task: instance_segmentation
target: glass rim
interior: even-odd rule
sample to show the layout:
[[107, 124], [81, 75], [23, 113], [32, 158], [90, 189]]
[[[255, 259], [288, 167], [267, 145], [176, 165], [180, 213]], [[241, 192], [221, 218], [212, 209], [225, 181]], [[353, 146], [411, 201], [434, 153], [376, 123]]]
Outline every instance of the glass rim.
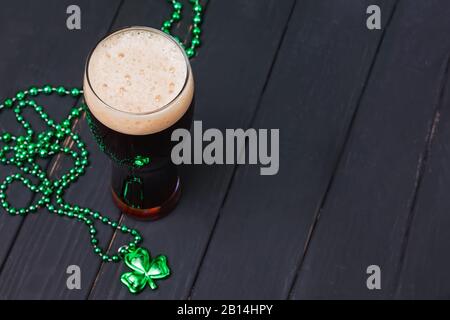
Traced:
[[[174, 103], [178, 100], [186, 88], [191, 76], [191, 68], [189, 60], [186, 53], [184, 49], [173, 37], [166, 33], [160, 30], [151, 27], [143, 26], [128, 26], [119, 29], [113, 32], [108, 34], [100, 39], [96, 44], [89, 54], [86, 62], [84, 71], [87, 84], [94, 95], [99, 101], [107, 107], [117, 112], [129, 115], [140, 116], [155, 114], [167, 109]], [[181, 89], [178, 93], [173, 99], [163, 106], [151, 111], [145, 112], [132, 112], [121, 110], [105, 102], [97, 93], [94, 89], [91, 83], [89, 75], [89, 64], [92, 56], [94, 52], [101, 43], [107, 39], [117, 34], [125, 32], [131, 30], [142, 30], [142, 31], [155, 33], [161, 35], [176, 45], [180, 50], [185, 60], [186, 71], [186, 75], [184, 83]]]

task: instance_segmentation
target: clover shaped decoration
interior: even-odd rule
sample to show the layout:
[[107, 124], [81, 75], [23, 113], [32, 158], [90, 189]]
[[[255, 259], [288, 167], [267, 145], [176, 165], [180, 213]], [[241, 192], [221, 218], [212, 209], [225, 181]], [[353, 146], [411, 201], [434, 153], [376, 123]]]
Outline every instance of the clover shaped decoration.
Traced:
[[133, 271], [122, 274], [121, 278], [121, 282], [126, 285], [131, 293], [136, 294], [144, 290], [147, 284], [149, 285], [152, 290], [158, 289], [155, 280], [164, 279], [170, 275], [170, 270], [167, 264], [167, 259], [165, 255], [160, 255], [152, 259], [147, 249], [143, 248], [136, 248], [136, 249], [125, 254], [124, 259], [125, 264]]

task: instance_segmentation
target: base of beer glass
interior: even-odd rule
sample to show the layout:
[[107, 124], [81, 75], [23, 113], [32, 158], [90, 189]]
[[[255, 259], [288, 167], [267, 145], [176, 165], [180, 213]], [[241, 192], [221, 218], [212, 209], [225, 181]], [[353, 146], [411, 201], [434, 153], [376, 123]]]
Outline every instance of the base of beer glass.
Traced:
[[156, 220], [161, 218], [165, 216], [173, 210], [176, 206], [180, 199], [181, 195], [180, 179], [179, 177], [174, 191], [168, 199], [163, 203], [159, 206], [151, 208], [144, 209], [131, 207], [124, 203], [118, 195], [112, 190], [111, 190], [114, 202], [117, 207], [124, 213], [135, 218], [147, 220]]

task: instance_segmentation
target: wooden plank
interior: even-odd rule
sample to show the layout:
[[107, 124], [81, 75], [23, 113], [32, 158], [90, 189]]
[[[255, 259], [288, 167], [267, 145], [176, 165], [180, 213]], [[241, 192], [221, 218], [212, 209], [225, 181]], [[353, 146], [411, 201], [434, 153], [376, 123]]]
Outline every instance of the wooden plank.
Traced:
[[[450, 5], [447, 1], [432, 1], [422, 2], [400, 1], [382, 46], [355, 120], [348, 143], [324, 203], [320, 207], [320, 213], [306, 257], [300, 269], [292, 298], [356, 298], [361, 299], [392, 298], [395, 291], [414, 201], [426, 157], [427, 142], [434, 119], [450, 47], [450, 40], [448, 36]], [[429, 269], [418, 269], [426, 259], [417, 255], [428, 256], [432, 237], [437, 236], [428, 228], [444, 221], [433, 220], [434, 208], [430, 191], [424, 194], [424, 210], [416, 225], [415, 242], [410, 248], [402, 295], [419, 283], [417, 289], [432, 286], [445, 272], [444, 266], [432, 265], [438, 261], [438, 251], [434, 251], [435, 259], [427, 262]], [[368, 290], [366, 269], [370, 265], [378, 265], [381, 269], [381, 290]], [[427, 272], [417, 279], [411, 277], [422, 272]], [[441, 270], [436, 277], [431, 270]], [[436, 183], [443, 181], [436, 175]], [[443, 287], [448, 292], [448, 281]], [[423, 221], [423, 228], [416, 228]], [[432, 243], [437, 244], [443, 237]], [[422, 244], [421, 250], [416, 250]]]
[[[0, 54], [0, 97], [1, 101], [14, 95], [16, 91], [26, 89], [31, 85], [42, 85], [46, 83], [59, 83], [55, 73], [50, 72], [59, 64], [64, 67], [65, 57], [59, 53], [67, 49], [67, 44], [63, 44], [60, 40], [64, 37], [75, 44], [80, 42], [83, 38], [78, 34], [72, 33], [67, 36], [62, 34], [55, 36], [54, 31], [57, 21], [41, 23], [41, 18], [46, 15], [62, 17], [58, 23], [59, 28], [65, 27], [64, 19], [68, 1], [59, 2], [58, 5], [47, 7], [34, 1], [27, 1], [21, 0], [4, 7], [0, 12], [0, 40], [3, 45]], [[23, 219], [18, 217], [9, 217], [2, 211], [0, 217], [0, 233], [2, 237], [0, 244], [0, 270]], [[0, 114], [0, 132], [9, 132], [15, 134], [23, 133], [23, 129], [19, 127], [12, 112], [3, 110]], [[33, 197], [25, 188], [11, 187], [10, 199], [14, 199], [13, 203], [20, 207], [27, 205]], [[58, 119], [62, 118], [63, 112], [54, 99], [45, 99], [45, 103], [49, 106], [49, 112], [52, 117]], [[45, 127], [31, 114], [25, 113], [27, 119], [31, 122], [34, 129], [41, 130]], [[1, 182], [9, 174], [16, 172], [15, 168], [2, 166], [0, 172]], [[42, 44], [52, 43], [55, 39], [59, 41], [52, 50], [43, 50]], [[67, 66], [68, 73], [76, 69], [77, 63]], [[75, 85], [74, 80], [65, 77], [68, 86]], [[68, 53], [68, 55], [76, 55], [76, 50]], [[65, 100], [69, 105], [74, 102]]]
[[418, 194], [411, 213], [411, 227], [405, 235], [405, 254], [401, 258], [399, 268], [401, 272], [396, 292], [396, 298], [403, 299], [448, 299], [450, 292], [450, 281], [449, 272], [450, 260], [448, 255], [450, 244], [449, 230], [450, 222], [448, 213], [450, 203], [448, 195], [449, 187], [449, 147], [450, 113], [448, 107], [450, 102], [449, 61], [448, 57], [443, 69], [442, 94], [438, 103], [438, 108], [429, 133], [427, 148], [424, 152], [423, 169], [423, 180], [418, 180], [417, 189]]
[[[256, 0], [243, 2], [239, 0], [211, 1], [208, 6], [204, 24], [204, 44], [197, 58], [192, 61], [196, 80], [196, 108], [194, 118], [203, 121], [204, 128], [231, 128], [246, 127], [252, 118], [293, 5], [295, 1]], [[199, 265], [233, 172], [233, 166], [187, 166], [182, 168], [182, 179], [184, 186], [182, 199], [175, 211], [162, 220], [152, 223], [136, 222], [126, 217], [124, 220], [141, 230], [145, 239], [144, 246], [149, 247], [154, 254], [163, 253], [168, 255], [173, 274], [169, 280], [161, 281], [158, 291], [148, 290], [137, 296], [132, 296], [118, 279], [126, 269], [104, 263], [90, 298], [105, 299], [135, 299], [188, 298]], [[121, 241], [119, 235], [114, 245]]]
[[[6, 68], [2, 75], [6, 74], [10, 77], [1, 81], [6, 82], [7, 93], [11, 94], [11, 89], [36, 84], [62, 84], [68, 87], [81, 85], [85, 60], [89, 51], [100, 37], [106, 33], [119, 6], [120, 1], [91, 1], [86, 0], [77, 2], [82, 12], [82, 29], [78, 31], [69, 31], [66, 27], [66, 8], [73, 3], [69, 1], [62, 1], [45, 3], [33, 1], [16, 1], [3, 8], [0, 13], [1, 22], [8, 23], [1, 28], [2, 43], [7, 43], [10, 47], [2, 51], [1, 65], [5, 64]], [[69, 291], [66, 286], [66, 267], [71, 264], [79, 264], [82, 268], [82, 285], [88, 284], [94, 278], [98, 264], [90, 269], [82, 266], [89, 265], [95, 259], [92, 253], [86, 254], [89, 247], [87, 234], [85, 228], [76, 222], [47, 215], [47, 210], [40, 210], [39, 214], [27, 217], [18, 235], [16, 236], [18, 217], [2, 219], [2, 243], [16, 241], [0, 274], [0, 295], [1, 299], [78, 298], [85, 296], [87, 291]], [[62, 119], [68, 112], [72, 103], [68, 98], [63, 104], [61, 99], [56, 99], [50, 104], [45, 103], [49, 108], [51, 117]], [[85, 235], [76, 240], [76, 231]], [[10, 229], [7, 233], [3, 233], [3, 229]], [[72, 200], [69, 193], [68, 199]]]
[[[54, 239], [58, 239], [59, 245], [42, 245], [46, 247], [39, 252], [39, 256], [53, 256], [58, 259], [56, 264], [59, 271], [57, 279], [54, 283], [49, 284], [48, 277], [43, 279], [46, 284], [44, 297], [41, 291], [35, 294], [45, 298], [85, 298], [91, 289], [99, 264], [98, 257], [91, 253], [87, 237], [86, 229], [74, 221], [63, 221], [59, 222], [53, 221], [54, 217], [49, 217], [38, 227], [31, 224], [27, 226], [30, 233], [36, 228], [43, 229], [42, 234], [47, 234], [51, 233], [45, 226], [49, 225], [53, 226], [52, 232], [56, 231]], [[83, 120], [78, 123], [75, 129], [86, 143], [91, 154], [90, 159], [91, 164], [85, 176], [66, 193], [66, 198], [69, 202], [97, 209], [113, 218], [119, 218], [120, 212], [115, 208], [110, 200], [109, 189], [109, 179], [110, 169], [108, 165], [109, 160], [103, 153], [99, 152], [85, 121]], [[118, 16], [112, 29], [116, 29], [130, 25], [146, 25], [150, 24], [156, 27], [161, 24], [162, 20], [169, 15], [170, 8], [165, 2], [150, 2], [142, 0], [126, 1], [126, 6], [120, 7], [126, 17], [132, 15], [132, 19], [124, 21], [122, 15]], [[67, 265], [76, 264], [80, 266], [82, 271], [82, 289], [75, 292], [68, 292], [65, 286], [67, 276], [65, 272]], [[50, 168], [55, 176], [61, 173], [66, 167], [62, 161], [52, 163]], [[108, 243], [111, 238], [111, 231], [107, 228], [100, 228], [100, 238], [102, 243]], [[16, 247], [29, 246], [35, 242], [34, 237], [26, 238]], [[28, 282], [22, 286], [27, 290], [33, 279], [23, 276], [22, 282]], [[97, 37], [90, 45], [86, 52], [92, 48], [99, 37]], [[54, 259], [47, 263], [55, 263]], [[16, 275], [14, 280], [22, 275]], [[107, 32], [106, 28], [103, 33]]]
[[[383, 33], [368, 31], [365, 26], [366, 8], [373, 1], [339, 1], [304, 1], [298, 2], [259, 111], [252, 127], [259, 128], [280, 129], [280, 169], [278, 174], [273, 176], [261, 176], [259, 166], [239, 166], [234, 181], [222, 210], [218, 224], [204, 260], [192, 296], [193, 300], [211, 297], [222, 299], [283, 299], [287, 298], [306, 244], [318, 208], [333, 173], [354, 113]], [[392, 11], [394, 1], [378, 1], [386, 21]]]

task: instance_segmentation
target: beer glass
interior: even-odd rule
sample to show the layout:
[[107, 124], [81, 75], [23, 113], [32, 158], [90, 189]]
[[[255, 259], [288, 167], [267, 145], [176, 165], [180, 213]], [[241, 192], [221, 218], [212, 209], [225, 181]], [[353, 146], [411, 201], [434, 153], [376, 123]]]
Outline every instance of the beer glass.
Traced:
[[118, 208], [123, 212], [138, 218], [153, 219], [159, 218], [174, 208], [180, 197], [180, 181], [176, 167], [172, 162], [170, 156], [174, 142], [170, 141], [172, 132], [179, 128], [190, 129], [194, 104], [194, 82], [190, 64], [183, 48], [170, 36], [158, 30], [146, 27], [130, 27], [115, 32], [102, 39], [88, 57], [85, 69], [83, 89], [88, 123], [100, 149], [110, 157], [112, 166], [111, 190], [113, 199]]

